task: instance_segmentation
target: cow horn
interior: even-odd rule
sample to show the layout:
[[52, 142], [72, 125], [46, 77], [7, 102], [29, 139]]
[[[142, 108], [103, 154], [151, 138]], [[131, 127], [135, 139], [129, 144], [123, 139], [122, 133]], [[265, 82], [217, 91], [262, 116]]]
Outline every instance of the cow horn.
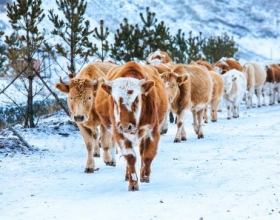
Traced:
[[139, 80], [139, 84], [142, 85], [147, 81], [147, 80], [146, 76], [144, 79]]
[[91, 82], [91, 85], [97, 85], [99, 81], [95, 79], [96, 80], [92, 80]]
[[164, 64], [161, 64], [170, 70], [172, 70], [168, 65]]
[[62, 78], [61, 77], [60, 75], [60, 83], [64, 84], [65, 85], [70, 85], [70, 81], [63, 82]]
[[102, 82], [106, 85], [112, 87], [113, 83], [113, 81], [109, 81], [104, 78], [103, 79], [104, 81]]

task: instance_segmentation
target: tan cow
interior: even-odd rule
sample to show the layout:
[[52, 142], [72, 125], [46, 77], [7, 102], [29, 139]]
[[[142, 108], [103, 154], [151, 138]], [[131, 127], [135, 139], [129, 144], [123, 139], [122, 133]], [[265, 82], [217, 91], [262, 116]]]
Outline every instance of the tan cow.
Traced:
[[87, 151], [87, 160], [85, 169], [85, 173], [92, 173], [96, 170], [93, 156], [100, 157], [99, 140], [104, 151], [103, 158], [104, 161], [107, 165], [116, 166], [116, 160], [115, 155], [116, 151], [114, 141], [110, 133], [101, 126], [101, 135], [99, 138], [99, 127], [101, 122], [96, 112], [94, 101], [99, 82], [99, 79], [105, 77], [107, 71], [116, 66], [115, 64], [96, 62], [84, 67], [81, 72], [67, 82], [60, 82], [55, 84], [56, 89], [68, 94], [68, 106], [71, 112], [71, 118], [77, 125], [83, 137]]
[[[266, 105], [265, 102], [265, 98], [263, 92], [262, 94], [263, 89], [266, 79], [266, 72], [264, 67], [258, 63], [256, 62], [248, 62], [243, 65], [243, 70], [242, 70], [247, 80], [247, 84], [246, 101], [247, 108], [252, 108], [252, 105], [253, 95], [256, 89], [256, 93], [258, 101], [257, 106], [261, 108], [261, 105]], [[262, 96], [263, 101], [261, 104], [261, 97]]]
[[116, 68], [109, 73], [106, 80], [98, 90], [95, 102], [97, 112], [106, 128], [111, 131], [127, 163], [125, 177], [125, 179], [129, 181], [128, 188], [129, 191], [135, 191], [139, 190], [138, 179], [136, 171], [136, 153], [133, 147], [139, 147], [141, 159], [140, 182], [150, 182], [151, 164], [157, 153], [158, 144], [160, 139], [160, 126], [163, 121], [167, 111], [168, 104], [166, 91], [156, 69], [150, 66], [144, 66], [135, 62], [128, 62], [121, 66]]
[[187, 140], [186, 133], [183, 125], [186, 117], [187, 111], [191, 110], [193, 117], [193, 127], [199, 139], [204, 137], [202, 128], [202, 124], [203, 114], [205, 108], [211, 99], [213, 87], [213, 82], [211, 77], [209, 73], [203, 68], [197, 65], [192, 65], [178, 64], [173, 66], [172, 70], [162, 73], [162, 78], [166, 86], [167, 91], [168, 95], [168, 100], [170, 105], [173, 112], [177, 117], [177, 132], [175, 137], [174, 142], [179, 142]]
[[[221, 101], [223, 97], [224, 85], [224, 81], [221, 75], [215, 71], [214, 70], [213, 66], [211, 66], [211, 64], [205, 61], [197, 60], [199, 61], [191, 61], [190, 64], [194, 65], [198, 65], [204, 69], [209, 73], [212, 78], [213, 82], [213, 87], [211, 100], [209, 104], [211, 109], [211, 120], [212, 122], [216, 122], [217, 120], [217, 115], [218, 109], [220, 105]], [[204, 111], [204, 122], [207, 123], [208, 123], [208, 105], [207, 105]]]
[[204, 66], [210, 71], [214, 71], [215, 69], [213, 65], [206, 61], [202, 60], [196, 60], [198, 61], [194, 61], [198, 64]]
[[[213, 88], [211, 100], [209, 104], [210, 104], [211, 114], [211, 120], [212, 122], [216, 122], [217, 120], [217, 115], [218, 109], [223, 98], [224, 86], [224, 81], [221, 75], [215, 71], [209, 71], [213, 81]], [[208, 115], [207, 111], [208, 109], [206, 106], [204, 114], [204, 122], [207, 123], [208, 121]]]

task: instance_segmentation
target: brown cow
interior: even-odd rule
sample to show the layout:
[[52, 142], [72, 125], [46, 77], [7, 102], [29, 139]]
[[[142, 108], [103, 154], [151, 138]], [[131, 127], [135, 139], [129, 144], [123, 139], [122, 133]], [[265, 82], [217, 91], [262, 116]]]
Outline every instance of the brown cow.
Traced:
[[[275, 99], [279, 104], [280, 102], [280, 64], [275, 64], [275, 63], [268, 66], [266, 66], [266, 78], [265, 87], [268, 87], [269, 93], [269, 105], [274, 105], [275, 103]], [[276, 95], [276, 94], [278, 94], [277, 98]]]
[[167, 52], [163, 51], [162, 51], [159, 49], [155, 51], [151, 53], [150, 53], [146, 59], [146, 64], [155, 65], [161, 64], [162, 63], [166, 63], [173, 62], [171, 58]]
[[129, 191], [135, 191], [139, 190], [138, 179], [135, 166], [136, 162], [136, 154], [134, 147], [139, 147], [141, 159], [140, 182], [150, 182], [151, 164], [157, 152], [158, 145], [160, 138], [160, 126], [163, 121], [167, 111], [168, 104], [166, 91], [156, 69], [150, 66], [144, 66], [132, 61], [126, 63], [122, 66], [115, 68], [107, 75], [107, 79], [98, 90], [95, 102], [97, 112], [106, 128], [111, 131], [127, 163], [126, 170], [125, 179], [129, 181], [128, 188]]
[[241, 64], [236, 60], [232, 58], [226, 58], [224, 57], [222, 58], [214, 64], [214, 68], [221, 74], [223, 74], [232, 69], [236, 69], [237, 70], [242, 71], [242, 68], [243, 69]]
[[162, 73], [162, 78], [166, 86], [167, 91], [168, 95], [168, 100], [171, 107], [173, 113], [177, 115], [177, 132], [175, 137], [174, 142], [179, 142], [187, 140], [185, 130], [183, 124], [186, 117], [186, 114], [189, 109], [191, 110], [193, 117], [193, 127], [199, 139], [204, 137], [202, 126], [202, 121], [204, 109], [211, 100], [213, 85], [212, 79], [209, 73], [203, 68], [197, 65], [177, 64], [173, 66], [172, 70]]
[[[102, 124], [96, 112], [94, 104], [95, 97], [99, 82], [98, 79], [105, 76], [106, 72], [105, 70], [109, 71], [108, 70], [116, 66], [116, 65], [108, 63], [96, 62], [85, 66], [81, 72], [77, 74], [74, 78], [67, 82], [60, 82], [55, 84], [56, 88], [61, 91], [68, 94], [68, 106], [71, 112], [71, 117], [74, 122], [76, 122], [79, 129], [83, 137], [86, 147], [88, 155], [87, 156], [87, 161], [85, 169], [85, 173], [92, 173], [96, 170], [94, 161], [93, 156], [100, 157], [99, 144], [99, 129], [98, 127]], [[110, 133], [105, 129], [101, 125], [101, 134], [100, 139], [101, 145], [104, 151], [103, 157], [104, 161], [107, 165], [116, 166], [115, 151], [115, 146], [114, 141]]]

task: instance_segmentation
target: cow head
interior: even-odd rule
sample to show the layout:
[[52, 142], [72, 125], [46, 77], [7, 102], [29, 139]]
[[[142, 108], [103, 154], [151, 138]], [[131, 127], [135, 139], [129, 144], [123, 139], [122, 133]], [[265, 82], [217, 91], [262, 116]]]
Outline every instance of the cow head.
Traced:
[[113, 111], [116, 129], [118, 133], [125, 133], [134, 134], [136, 131], [139, 124], [140, 119], [141, 115], [142, 99], [142, 95], [148, 95], [148, 94], [155, 84], [154, 81], [143, 79], [139, 80], [134, 78], [128, 77], [122, 77], [116, 79], [112, 81], [105, 81], [100, 87], [110, 95], [112, 99], [112, 103], [111, 103]]
[[82, 79], [78, 78], [74, 78], [67, 82], [63, 82], [61, 79], [59, 83], [56, 83], [55, 87], [59, 90], [63, 92], [68, 94], [68, 101], [67, 99], [68, 106], [71, 112], [71, 116], [72, 120], [78, 123], [82, 123], [87, 121], [89, 118], [90, 112], [92, 108], [92, 106], [94, 102], [94, 96], [96, 92], [97, 88], [98, 80], [91, 80], [86, 78]]
[[162, 51], [160, 49], [156, 50], [156, 51], [149, 54], [146, 60], [146, 63], [152, 65], [158, 65], [163, 63], [167, 63], [172, 61], [170, 57], [167, 52], [163, 51]]
[[224, 94], [229, 94], [231, 91], [233, 87], [233, 82], [237, 79], [236, 76], [232, 75], [223, 75], [224, 83]]
[[161, 74], [160, 75], [165, 85], [167, 91], [169, 104], [170, 102], [171, 104], [180, 91], [180, 87], [185, 83], [186, 83], [188, 79], [188, 75], [186, 74], [179, 75], [177, 74], [172, 71], [168, 72], [165, 72]]
[[225, 61], [227, 60], [220, 60], [214, 64], [214, 67], [217, 72], [223, 75], [224, 74], [228, 71], [230, 70], [230, 68], [227, 62]]

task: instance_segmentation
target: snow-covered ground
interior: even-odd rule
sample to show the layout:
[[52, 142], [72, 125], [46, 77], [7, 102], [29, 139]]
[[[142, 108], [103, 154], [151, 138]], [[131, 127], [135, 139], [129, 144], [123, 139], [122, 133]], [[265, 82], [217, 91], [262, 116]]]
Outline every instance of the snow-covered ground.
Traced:
[[[34, 219], [43, 220], [56, 219], [63, 220], [67, 219], [82, 220], [92, 219], [113, 220], [117, 219], [138, 220], [202, 220], [241, 220], [245, 219], [262, 220], [275, 220], [280, 219], [280, 137], [280, 105], [249, 109], [242, 104], [240, 118], [227, 120], [225, 108], [218, 116], [218, 122], [214, 123], [210, 122], [204, 126], [205, 139], [197, 139], [191, 125], [191, 116], [189, 115], [185, 124], [188, 136], [188, 141], [180, 143], [173, 143], [177, 125], [171, 123], [167, 134], [161, 137], [158, 153], [152, 165], [151, 183], [140, 183], [140, 191], [134, 192], [127, 192], [127, 184], [124, 180], [125, 164], [123, 157], [118, 153], [117, 167], [106, 166], [101, 158], [95, 158], [96, 166], [101, 169], [92, 174], [83, 173], [86, 160], [86, 152], [82, 137], [77, 129], [67, 121], [70, 119], [61, 112], [50, 117], [40, 120], [40, 125], [33, 129], [24, 129], [17, 125], [16, 128], [28, 142], [36, 148], [34, 152], [4, 148], [0, 154], [0, 220], [25, 220]], [[0, 135], [12, 136], [11, 131], [3, 130]], [[137, 165], [138, 175], [140, 166], [138, 159]]]

